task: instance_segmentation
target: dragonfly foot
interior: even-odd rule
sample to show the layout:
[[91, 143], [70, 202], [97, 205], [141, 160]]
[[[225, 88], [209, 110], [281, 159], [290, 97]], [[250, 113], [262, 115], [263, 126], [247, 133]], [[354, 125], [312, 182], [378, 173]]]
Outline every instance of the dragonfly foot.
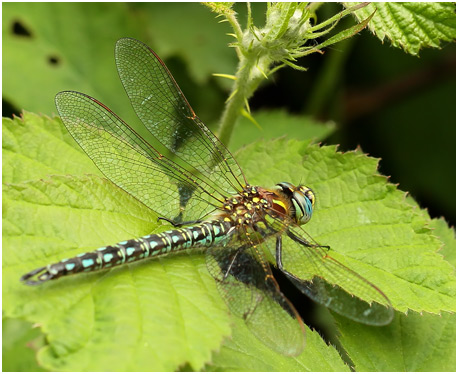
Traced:
[[162, 220], [163, 220], [169, 223], [173, 226], [176, 227], [180, 227], [188, 225], [197, 224], [201, 223], [203, 221], [188, 221], [177, 223], [170, 219], [163, 217], [158, 217], [157, 221]]
[[167, 218], [163, 217], [158, 217], [157, 220], [158, 223], [161, 220], [163, 220], [169, 223], [175, 227], [179, 226], [179, 224], [177, 224], [173, 221]]

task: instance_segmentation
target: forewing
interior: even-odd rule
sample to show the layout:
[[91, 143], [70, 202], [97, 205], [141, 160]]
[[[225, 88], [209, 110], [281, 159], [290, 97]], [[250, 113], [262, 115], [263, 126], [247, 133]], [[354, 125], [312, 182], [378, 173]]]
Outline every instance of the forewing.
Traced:
[[328, 250], [306, 239], [306, 234], [300, 227], [288, 227], [282, 237], [282, 261], [286, 276], [304, 293], [316, 302], [320, 303], [338, 313], [355, 321], [371, 325], [385, 325], [391, 322], [393, 315], [393, 311], [390, 301], [382, 291], [366, 279], [328, 255]]
[[195, 168], [224, 195], [232, 195], [236, 193], [246, 184], [242, 171], [235, 160], [227, 149], [196, 116], [177, 84], [164, 64], [160, 59], [148, 46], [137, 40], [129, 38], [122, 38], [116, 43], [115, 54], [116, 62], [120, 78], [129, 97], [136, 114], [158, 142], [159, 142], [175, 155], [174, 161], [186, 168]]
[[[174, 218], [181, 215], [184, 220], [196, 220], [200, 219], [220, 205], [222, 201], [215, 197], [219, 194], [210, 186], [167, 158], [162, 155], [150, 145], [109, 109], [95, 99], [82, 93], [67, 91], [56, 94], [56, 106], [65, 126], [76, 141], [94, 162], [104, 175], [114, 183], [132, 195], [159, 214], [167, 218]], [[185, 191], [191, 191], [184, 207], [182, 197]]]
[[244, 319], [247, 326], [250, 330], [259, 340], [272, 349], [286, 355], [295, 356], [301, 353], [305, 344], [305, 333], [302, 321], [294, 307], [280, 291], [278, 285], [270, 272], [270, 269], [258, 247], [239, 247], [228, 245], [230, 246], [217, 246], [209, 248], [206, 255], [208, 269], [216, 281], [220, 293], [233, 314]]

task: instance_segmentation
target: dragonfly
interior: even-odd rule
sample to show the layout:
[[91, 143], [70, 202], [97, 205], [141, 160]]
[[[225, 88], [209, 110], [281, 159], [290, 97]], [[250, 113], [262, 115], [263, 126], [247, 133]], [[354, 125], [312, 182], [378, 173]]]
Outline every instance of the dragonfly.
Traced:
[[153, 50], [140, 41], [130, 38], [121, 38], [115, 45], [115, 59], [119, 76], [135, 112], [147, 130], [147, 136], [142, 137], [105, 105], [88, 95], [73, 91], [59, 92], [55, 99], [57, 109], [65, 126], [76, 141], [104, 175], [116, 185], [159, 214], [160, 218], [173, 225], [171, 230], [119, 242], [38, 268], [22, 276], [21, 281], [28, 285], [37, 285], [69, 275], [105, 269], [139, 260], [163, 256], [180, 251], [198, 248], [204, 249], [207, 267], [231, 313], [243, 319], [250, 331], [267, 346], [285, 355], [298, 356], [305, 347], [305, 325], [294, 305], [283, 295], [269, 265], [275, 266], [305, 295], [341, 315], [364, 324], [379, 326], [389, 324], [393, 317], [393, 309], [387, 296], [373, 284], [329, 255], [329, 247], [317, 243], [301, 227], [311, 219], [316, 200], [315, 192], [307, 186], [281, 182], [270, 188], [250, 185], [239, 165], [225, 145], [210, 131], [196, 115], [166, 66]]

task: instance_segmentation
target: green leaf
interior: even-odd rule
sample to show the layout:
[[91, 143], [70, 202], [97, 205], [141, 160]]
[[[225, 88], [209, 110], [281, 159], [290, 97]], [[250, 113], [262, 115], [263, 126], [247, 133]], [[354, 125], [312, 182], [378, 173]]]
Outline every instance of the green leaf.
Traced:
[[281, 181], [288, 181], [294, 184], [305, 183], [316, 191], [318, 200], [313, 219], [303, 228], [319, 243], [331, 246], [331, 256], [369, 280], [382, 290], [390, 299], [395, 309], [404, 312], [408, 310], [438, 313], [442, 311], [455, 311], [455, 284], [454, 269], [437, 252], [442, 244], [428, 227], [429, 221], [420, 210], [405, 201], [404, 194], [386, 181], [386, 177], [376, 174], [377, 160], [366, 156], [359, 152], [337, 153], [335, 146], [321, 147], [283, 139], [274, 142], [256, 143], [241, 150], [237, 157], [243, 166], [249, 181], [255, 185], [273, 185]]
[[35, 351], [37, 345], [43, 345], [41, 341], [42, 337], [37, 329], [33, 329], [30, 323], [17, 319], [7, 318], [3, 318], [2, 323], [2, 334], [3, 338], [2, 343], [2, 372], [32, 372], [45, 371], [36, 363]]
[[[117, 76], [113, 55], [115, 40], [128, 35], [139, 38], [138, 24], [131, 17], [126, 4], [120, 3], [107, 4], [97, 3], [8, 3], [3, 8], [3, 50], [8, 52], [4, 55], [3, 68], [8, 72], [3, 79], [3, 93], [5, 98], [18, 108], [26, 108], [31, 111], [49, 114], [55, 113], [54, 97], [57, 92], [70, 89], [84, 92], [101, 100], [107, 105], [116, 108], [120, 106], [112, 104], [126, 103], [124, 91], [119, 80], [112, 78]], [[13, 32], [15, 24], [19, 24], [30, 33], [30, 36], [18, 35]], [[133, 112], [122, 115], [129, 121], [134, 118]]]
[[434, 234], [439, 237], [443, 244], [444, 244], [439, 253], [443, 255], [445, 260], [447, 261], [455, 267], [456, 267], [456, 240], [455, 236], [456, 234], [454, 230], [448, 226], [447, 222], [442, 218], [440, 219], [433, 219], [431, 226], [434, 230]]
[[[98, 99], [135, 127], [138, 120], [131, 109], [119, 112], [120, 108], [130, 108], [123, 87], [118, 79], [113, 55], [115, 42], [122, 37], [130, 36], [148, 43], [164, 59], [173, 55], [181, 57], [194, 78], [201, 83], [207, 80], [213, 72], [232, 73], [237, 63], [234, 51], [226, 46], [233, 39], [224, 34], [231, 29], [225, 24], [220, 24], [209, 10], [199, 4], [170, 4], [162, 3], [128, 5], [123, 3], [7, 3], [3, 8], [3, 69], [8, 72], [3, 78], [3, 97], [18, 109], [25, 108], [31, 111], [49, 114], [56, 113], [54, 97], [58, 91], [73, 90], [83, 92]], [[20, 24], [31, 36], [17, 35], [13, 30]], [[210, 95], [214, 100], [215, 94], [212, 90]], [[217, 82], [225, 85], [224, 79]]]
[[313, 331], [306, 327], [307, 339], [306, 346], [302, 354], [296, 358], [288, 357], [272, 351], [254, 337], [240, 318], [232, 317], [232, 339], [225, 342], [223, 346], [219, 352], [214, 354], [211, 364], [206, 367], [206, 371], [221, 371], [236, 372], [240, 371], [249, 372], [255, 371], [268, 372], [279, 371], [283, 372], [298, 371], [303, 372], [334, 371], [338, 372], [349, 371], [349, 369], [343, 362], [335, 347], [326, 344], [318, 332]]
[[[39, 364], [53, 370], [91, 371], [104, 370], [174, 370], [188, 363], [193, 370], [200, 370], [229, 333], [227, 309], [217, 294], [215, 284], [207, 272], [203, 256], [198, 252], [177, 254], [159, 259], [134, 263], [113, 269], [65, 278], [33, 288], [18, 283], [20, 276], [37, 267], [115, 242], [165, 230], [166, 226], [158, 224], [154, 213], [138, 201], [109, 182], [96, 176], [54, 176], [46, 180], [5, 184], [3, 196], [3, 305], [5, 316], [26, 319], [41, 326], [49, 344], [39, 352]], [[340, 153], [333, 147], [320, 147], [311, 143], [282, 140], [254, 143], [239, 151], [237, 158], [251, 183], [268, 187], [284, 180], [295, 184], [306, 183], [316, 191], [318, 200], [313, 219], [304, 228], [317, 241], [331, 246], [331, 255], [374, 283], [386, 293], [396, 310], [404, 312], [410, 310], [436, 312], [455, 309], [454, 270], [437, 252], [442, 244], [429, 227], [431, 221], [423, 212], [405, 199], [404, 194], [376, 173], [377, 161], [358, 152]], [[212, 369], [279, 370], [343, 370], [334, 348], [326, 347], [315, 332], [307, 331], [307, 346], [304, 354], [296, 358], [277, 356], [248, 334], [244, 325], [235, 320], [232, 342], [227, 342], [213, 360]], [[371, 335], [383, 330], [352, 324]], [[55, 155], [56, 160], [68, 157], [64, 152]], [[68, 156], [75, 156], [73, 148], [68, 147]], [[374, 367], [383, 368], [382, 362], [373, 362]]]
[[[448, 262], [455, 267], [456, 263], [456, 234], [454, 229], [448, 225], [444, 218], [438, 219], [437, 218], [430, 220], [429, 227], [433, 230], [433, 234], [440, 240], [442, 244], [440, 250], [437, 252]], [[421, 209], [418, 203], [410, 195], [407, 198], [410, 204], [417, 208], [421, 210], [421, 213], [425, 219], [429, 219], [429, 215], [426, 209]]]
[[[273, 41], [279, 39], [284, 36], [290, 26], [291, 21], [298, 21], [295, 19], [293, 20], [291, 19], [294, 15], [299, 5], [295, 2], [283, 3], [279, 2], [271, 5], [273, 6], [268, 7], [266, 18], [266, 26], [265, 28], [267, 31], [263, 38]], [[303, 4], [302, 7], [303, 8], [305, 4]]]
[[300, 116], [289, 114], [283, 110], [263, 110], [251, 114], [260, 126], [260, 128], [256, 127], [250, 120], [244, 117], [240, 119], [236, 126], [235, 133], [238, 135], [233, 137], [230, 146], [231, 150], [236, 150], [243, 146], [261, 138], [268, 139], [289, 135], [299, 140], [314, 139], [317, 141], [323, 140], [333, 132], [335, 128], [335, 124], [331, 121], [324, 123], [320, 123], [310, 117]]
[[[441, 42], [449, 42], [455, 40], [456, 36], [456, 4], [453, 2], [382, 2], [380, 3], [372, 3], [365, 7], [354, 12], [357, 18], [361, 21], [366, 18], [375, 11], [377, 11], [369, 24], [370, 30], [383, 42], [385, 38], [389, 39], [394, 46], [400, 48], [413, 55], [418, 55], [421, 48], [427, 47], [440, 48]], [[358, 3], [343, 3], [348, 7]]]
[[46, 116], [41, 116], [28, 112], [24, 112], [21, 118], [15, 117], [14, 119], [2, 118], [2, 139], [3, 171], [3, 182], [13, 183], [40, 178], [53, 174], [62, 174], [66, 173], [75, 174], [92, 173], [101, 174], [92, 162], [76, 143], [63, 125], [60, 119], [56, 117], [52, 119]]
[[309, 54], [328, 46], [332, 45], [349, 38], [353, 36], [363, 30], [368, 24], [372, 18], [374, 14], [369, 14], [369, 16], [361, 21], [360, 23], [346, 29], [327, 39], [323, 42], [317, 45], [311, 50], [304, 53], [304, 55]]
[[222, 338], [230, 333], [227, 311], [218, 295], [213, 281], [207, 271], [203, 256], [183, 254], [155, 261], [146, 261], [107, 271], [74, 277], [36, 287], [25, 286], [19, 282], [19, 276], [37, 267], [118, 241], [144, 235], [165, 229], [157, 221], [157, 216], [142, 204], [106, 180], [95, 176], [76, 177], [66, 176], [55, 176], [48, 180], [5, 185], [3, 193], [3, 286], [4, 308], [6, 315], [25, 318], [39, 324], [46, 335], [49, 345], [40, 351], [38, 357], [40, 364], [49, 369], [63, 371], [171, 371], [188, 362], [194, 370], [199, 370], [210, 358], [211, 352], [219, 347]]
[[[212, 73], [231, 73], [235, 71], [237, 63], [236, 55], [231, 48], [227, 48], [227, 44], [235, 40], [226, 34], [232, 31], [227, 23], [220, 23], [211, 12], [200, 4], [184, 3], [177, 4], [167, 3], [151, 5], [147, 3], [137, 5], [139, 10], [143, 11], [147, 20], [148, 33], [157, 52], [163, 60], [172, 55], [181, 57], [192, 75], [199, 84], [203, 84], [210, 78]], [[218, 80], [218, 83], [227, 83], [223, 80]]]
[[397, 312], [394, 319], [390, 325], [382, 327], [370, 327], [355, 323], [341, 317], [337, 317], [340, 324], [341, 342], [352, 360], [356, 371], [423, 372], [454, 372], [456, 368], [456, 314], [444, 313], [440, 316], [427, 314], [420, 315], [416, 313], [410, 312], [406, 315]]

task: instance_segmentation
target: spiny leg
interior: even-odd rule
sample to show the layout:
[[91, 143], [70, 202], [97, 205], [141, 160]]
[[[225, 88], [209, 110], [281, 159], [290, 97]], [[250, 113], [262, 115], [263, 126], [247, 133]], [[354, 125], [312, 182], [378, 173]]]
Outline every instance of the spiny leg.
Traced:
[[233, 256], [229, 265], [226, 271], [222, 280], [223, 281], [225, 281], [227, 277], [228, 277], [234, 263], [237, 257], [245, 247], [243, 246], [238, 249], [237, 250]]
[[304, 238], [297, 236], [290, 231], [288, 229], [287, 234], [292, 240], [293, 240], [307, 247], [314, 248], [322, 248], [328, 250], [330, 250], [330, 246], [326, 245], [313, 244], [304, 239]]
[[[286, 270], [283, 266], [282, 259], [282, 237], [278, 236], [276, 240], [276, 261], [278, 269], [287, 275], [293, 278], [298, 281], [302, 281], [302, 280]], [[316, 248], [322, 248], [328, 250], [330, 249], [330, 246], [315, 245], [310, 243], [304, 239], [296, 236], [291, 233], [288, 232], [288, 236], [292, 239], [301, 244], [307, 247]]]

